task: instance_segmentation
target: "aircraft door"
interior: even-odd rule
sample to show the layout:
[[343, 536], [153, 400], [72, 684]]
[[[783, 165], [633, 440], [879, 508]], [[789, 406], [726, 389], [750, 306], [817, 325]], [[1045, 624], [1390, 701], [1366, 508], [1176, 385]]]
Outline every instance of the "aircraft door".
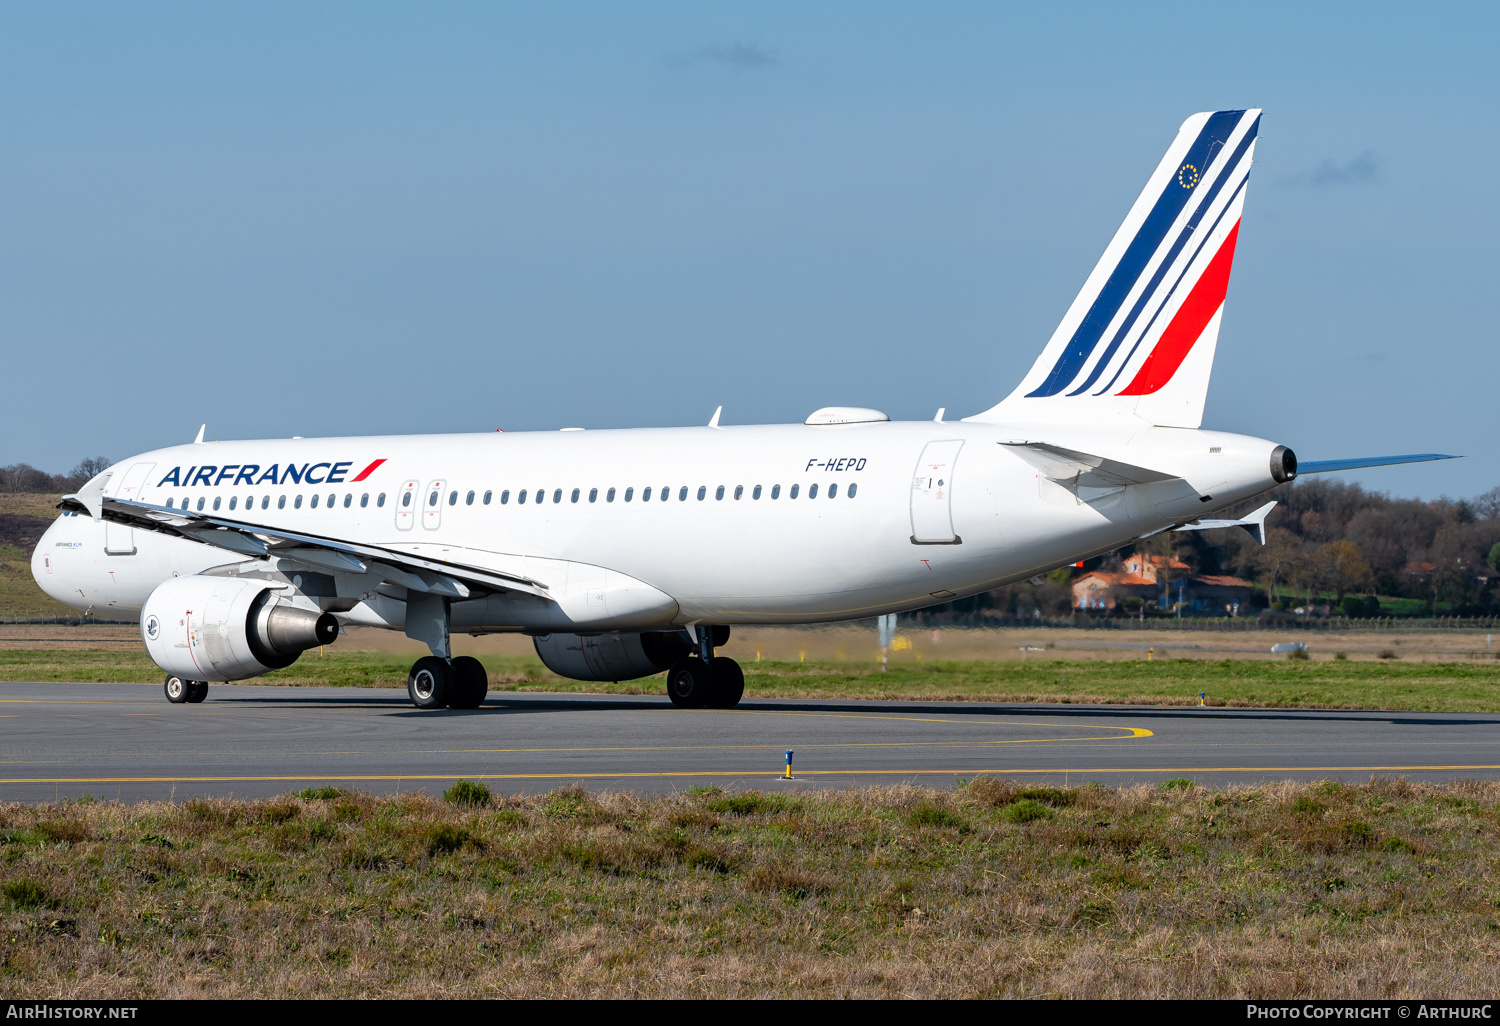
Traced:
[[122, 500], [139, 501], [142, 490], [147, 486], [148, 476], [155, 465], [154, 463], [137, 463], [128, 469], [113, 497]]
[[398, 530], [409, 530], [414, 526], [416, 515], [417, 506], [420, 500], [419, 492], [420, 481], [408, 480], [403, 482], [400, 493], [395, 502], [396, 518], [396, 526]]
[[915, 471], [910, 498], [912, 533], [911, 542], [918, 544], [956, 544], [962, 541], [954, 532], [951, 513], [951, 494], [954, 468], [959, 451], [964, 443], [960, 440], [932, 441], [925, 446]]
[[105, 521], [105, 553], [111, 555], [133, 555], [137, 552], [133, 537], [133, 529], [127, 525], [119, 524], [109, 521]]
[[431, 482], [423, 496], [423, 525], [425, 529], [432, 530], [437, 529], [440, 525], [442, 504], [444, 500], [443, 494], [446, 484], [445, 480], [436, 480]]

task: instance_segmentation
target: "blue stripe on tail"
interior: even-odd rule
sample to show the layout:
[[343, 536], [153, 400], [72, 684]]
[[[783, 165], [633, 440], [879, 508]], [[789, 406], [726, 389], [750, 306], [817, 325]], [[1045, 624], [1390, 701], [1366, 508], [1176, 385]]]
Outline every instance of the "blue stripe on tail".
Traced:
[[1089, 389], [1098, 379], [1147, 305], [1156, 297], [1161, 283], [1170, 270], [1179, 253], [1195, 235], [1201, 221], [1213, 204], [1218, 194], [1232, 176], [1232, 172], [1243, 157], [1258, 133], [1258, 118], [1256, 123], [1250, 127], [1226, 166], [1224, 173], [1219, 176], [1188, 220], [1179, 236], [1158, 267], [1151, 281], [1140, 294], [1135, 305], [1110, 342], [1106, 351], [1096, 363], [1088, 378], [1068, 395], [1078, 395]]
[[[1160, 247], [1169, 229], [1193, 194], [1193, 190], [1182, 186], [1174, 175], [1111, 274], [1046, 379], [1028, 397], [1056, 396], [1073, 382], [1099, 343], [1105, 330], [1119, 310], [1152, 256]], [[1245, 111], [1219, 111], [1211, 115], [1183, 159], [1185, 165], [1193, 165], [1200, 180], [1220, 152]]]

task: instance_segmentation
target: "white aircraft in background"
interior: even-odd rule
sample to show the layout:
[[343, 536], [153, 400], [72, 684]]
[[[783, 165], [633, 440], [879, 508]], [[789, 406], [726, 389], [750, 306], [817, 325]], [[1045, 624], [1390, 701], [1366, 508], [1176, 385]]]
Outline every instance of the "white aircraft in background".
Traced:
[[[1242, 526], [1261, 536], [1271, 502], [1241, 521], [1205, 518], [1296, 477], [1295, 454], [1271, 440], [1199, 429], [1260, 119], [1254, 109], [1198, 113], [1187, 120], [1029, 374], [1003, 402], [960, 422], [893, 422], [875, 409], [825, 408], [794, 425], [707, 427], [210, 442], [163, 448], [121, 461], [59, 504], [64, 511], [35, 550], [32, 573], [48, 595], [74, 607], [139, 618], [147, 651], [164, 672], [171, 702], [202, 702], [209, 682], [245, 679], [290, 665], [303, 651], [334, 640], [342, 623], [401, 630], [431, 648], [409, 671], [409, 696], [418, 708], [477, 708], [488, 688], [478, 660], [450, 657], [449, 632], [530, 634], [546, 666], [573, 680], [627, 680], [667, 671], [669, 697], [679, 706], [733, 707], [744, 691], [740, 666], [714, 653], [734, 625], [830, 622], [904, 611], [1018, 582], [1164, 531]], [[1427, 454], [1302, 464], [1302, 474], [1442, 458]]]

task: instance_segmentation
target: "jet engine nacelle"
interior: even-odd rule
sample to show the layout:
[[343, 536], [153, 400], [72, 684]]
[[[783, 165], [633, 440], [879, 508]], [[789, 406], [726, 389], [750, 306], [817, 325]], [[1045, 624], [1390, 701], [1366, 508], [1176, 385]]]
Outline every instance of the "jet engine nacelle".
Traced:
[[279, 590], [267, 582], [253, 579], [193, 576], [171, 579], [157, 587], [145, 601], [141, 615], [141, 631], [148, 653], [155, 663], [170, 674], [189, 679], [221, 682], [252, 677], [291, 665], [304, 650], [333, 642], [339, 631], [338, 621], [332, 614], [299, 608], [280, 601]]
[[534, 637], [534, 644], [537, 654], [548, 668], [561, 676], [584, 681], [622, 681], [648, 676], [665, 671], [678, 659], [688, 654], [691, 648], [685, 636], [675, 632], [646, 632], [586, 636], [559, 633]]

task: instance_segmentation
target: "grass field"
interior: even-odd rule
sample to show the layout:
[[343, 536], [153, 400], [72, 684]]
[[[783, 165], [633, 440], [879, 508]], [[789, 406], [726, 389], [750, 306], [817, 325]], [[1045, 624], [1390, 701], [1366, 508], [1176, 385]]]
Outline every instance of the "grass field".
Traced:
[[238, 996], [765, 996], [1477, 998], [1500, 990], [1500, 783], [1281, 784], [1208, 791], [1181, 780], [1154, 788], [1033, 788], [982, 778], [951, 792], [907, 787], [792, 795], [703, 791], [651, 798], [571, 789], [462, 806], [420, 796], [381, 798], [326, 789], [267, 801], [0, 806], [0, 996], [11, 998]]
[[78, 617], [80, 612], [55, 601], [41, 591], [31, 575], [29, 555], [19, 547], [0, 545], [0, 619], [29, 619], [39, 617]]
[[[1197, 704], [1200, 691], [1211, 705], [1439, 711], [1500, 711], [1500, 665], [1495, 662], [1392, 662], [1172, 659], [1103, 661], [1033, 659], [1026, 661], [931, 661], [894, 667], [888, 672], [836, 663], [746, 663], [746, 696], [768, 698], [856, 698], [894, 700], [1052, 701], [1145, 704]], [[112, 650], [0, 649], [0, 680], [156, 682], [163, 677], [136, 641], [125, 641]], [[329, 649], [325, 656], [311, 651], [291, 667], [246, 683], [404, 688], [410, 655]], [[483, 655], [493, 693], [514, 690], [666, 695], [662, 676], [616, 684], [569, 681], [549, 673], [535, 656]]]

